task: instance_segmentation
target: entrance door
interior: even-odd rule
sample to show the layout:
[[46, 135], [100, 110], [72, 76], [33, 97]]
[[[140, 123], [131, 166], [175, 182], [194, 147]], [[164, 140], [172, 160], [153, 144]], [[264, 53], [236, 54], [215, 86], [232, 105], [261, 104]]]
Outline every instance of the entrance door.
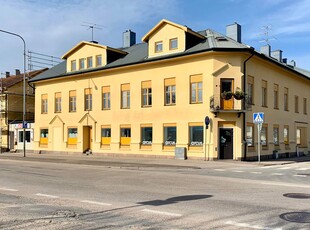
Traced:
[[87, 152], [85, 151], [90, 150], [92, 149], [92, 127], [90, 126], [83, 126], [83, 152]]
[[231, 128], [220, 128], [220, 134], [219, 138], [220, 148], [220, 154], [219, 159], [233, 159], [233, 129]]
[[53, 141], [52, 139], [53, 147], [53, 151], [61, 151], [62, 149], [62, 128], [60, 127], [53, 127]]
[[[226, 92], [233, 92], [233, 79], [221, 79], [221, 95], [222, 95]], [[232, 110], [234, 107], [234, 101], [233, 96], [231, 99], [227, 99], [221, 98], [221, 108], [225, 110]]]

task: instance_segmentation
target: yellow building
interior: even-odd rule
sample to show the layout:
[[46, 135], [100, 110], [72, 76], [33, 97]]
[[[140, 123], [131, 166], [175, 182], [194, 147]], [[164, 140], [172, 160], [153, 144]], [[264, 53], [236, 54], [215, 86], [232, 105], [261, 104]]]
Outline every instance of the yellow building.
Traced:
[[[241, 26], [235, 23], [227, 27], [227, 34], [223, 35], [210, 29], [196, 32], [187, 27], [163, 19], [142, 38], [142, 43], [135, 45], [135, 33], [129, 30], [123, 34], [124, 48], [117, 49], [91, 42], [81, 42], [63, 55], [64, 62], [32, 79], [36, 89], [35, 133], [34, 138], [36, 152], [84, 153], [134, 155], [162, 157], [173, 157], [178, 154], [192, 158], [197, 158], [211, 160], [216, 159], [257, 160], [257, 128], [253, 121], [253, 112], [264, 112], [265, 118], [261, 134], [262, 146], [262, 159], [278, 156], [296, 156], [296, 146], [304, 154], [309, 154], [310, 135], [308, 110], [310, 97], [310, 73], [286, 62], [282, 57], [282, 51], [270, 51], [270, 46], [263, 47], [262, 51], [257, 51], [241, 42]], [[205, 129], [204, 121], [207, 115], [210, 119], [209, 129]]]

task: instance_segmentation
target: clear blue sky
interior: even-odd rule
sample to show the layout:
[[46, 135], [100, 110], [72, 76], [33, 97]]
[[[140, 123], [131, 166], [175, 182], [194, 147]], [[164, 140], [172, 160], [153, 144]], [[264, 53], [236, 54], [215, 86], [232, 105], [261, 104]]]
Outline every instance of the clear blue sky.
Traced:
[[[163, 18], [189, 27], [194, 30], [213, 29], [225, 35], [225, 26], [237, 21], [242, 27], [242, 42], [258, 49], [265, 43], [258, 42], [264, 39], [262, 27], [271, 25], [270, 38], [276, 38], [270, 41], [273, 50], [279, 49], [283, 50], [283, 57], [296, 61], [299, 67], [310, 70], [310, 0], [291, 1], [287, 0], [153, 0], [9, 0], [0, 0], [1, 11], [0, 18], [0, 29], [20, 34], [25, 38], [27, 45], [27, 50], [60, 57], [80, 41], [84, 40], [91, 41], [91, 31], [81, 25], [85, 22], [94, 23], [105, 26], [100, 30], [94, 30], [94, 39], [102, 44], [117, 48], [122, 45], [122, 33], [127, 29], [131, 29], [137, 33], [137, 39], [139, 43], [142, 36]], [[13, 73], [16, 68], [23, 70], [22, 45], [22, 40], [0, 32], [0, 72], [9, 71]]]

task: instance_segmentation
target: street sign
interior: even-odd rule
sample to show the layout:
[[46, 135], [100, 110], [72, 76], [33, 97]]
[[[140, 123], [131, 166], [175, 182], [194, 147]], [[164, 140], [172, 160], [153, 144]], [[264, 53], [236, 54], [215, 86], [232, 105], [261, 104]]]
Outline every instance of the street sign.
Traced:
[[205, 122], [206, 128], [207, 130], [210, 123], [210, 119], [207, 115], [205, 118]]
[[253, 123], [260, 124], [264, 122], [264, 114], [263, 112], [259, 112], [257, 113], [253, 113]]

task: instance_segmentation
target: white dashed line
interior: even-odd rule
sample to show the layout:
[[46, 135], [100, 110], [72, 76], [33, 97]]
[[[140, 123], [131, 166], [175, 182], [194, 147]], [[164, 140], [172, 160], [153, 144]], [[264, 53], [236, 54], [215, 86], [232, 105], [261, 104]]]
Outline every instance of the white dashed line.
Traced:
[[292, 169], [294, 167], [283, 167], [281, 168], [277, 168], [280, 170]]
[[300, 168], [298, 169], [294, 169], [298, 171], [304, 171], [309, 169], [307, 168]]
[[233, 221], [228, 221], [224, 223], [228, 225], [232, 225], [234, 226], [247, 228], [256, 229], [272, 230], [282, 230], [282, 228], [271, 228], [263, 226], [257, 225], [252, 225], [245, 223], [240, 223]]
[[113, 204], [99, 202], [87, 200], [83, 200], [80, 202], [85, 203], [94, 204], [104, 206], [110, 206]]
[[292, 176], [299, 177], [306, 177], [306, 175], [294, 175]]
[[251, 172], [249, 173], [256, 174], [262, 174], [262, 172]]
[[236, 170], [232, 172], [236, 172], [241, 173], [246, 171]]
[[165, 215], [168, 216], [181, 217], [182, 215], [182, 214], [167, 212], [159, 211], [148, 209], [144, 209], [141, 211], [155, 214]]
[[227, 171], [224, 169], [214, 169], [214, 171]]
[[310, 185], [292, 184], [294, 183], [286, 183], [270, 182], [261, 182], [262, 185], [266, 185], [281, 186], [291, 187], [306, 188], [310, 188]]
[[57, 196], [45, 194], [38, 193], [34, 195], [44, 197], [53, 198], [60, 198]]
[[274, 175], [281, 176], [285, 174], [281, 173], [273, 173], [270, 175]]
[[17, 192], [19, 190], [7, 188], [0, 188], [0, 190], [5, 191]]

